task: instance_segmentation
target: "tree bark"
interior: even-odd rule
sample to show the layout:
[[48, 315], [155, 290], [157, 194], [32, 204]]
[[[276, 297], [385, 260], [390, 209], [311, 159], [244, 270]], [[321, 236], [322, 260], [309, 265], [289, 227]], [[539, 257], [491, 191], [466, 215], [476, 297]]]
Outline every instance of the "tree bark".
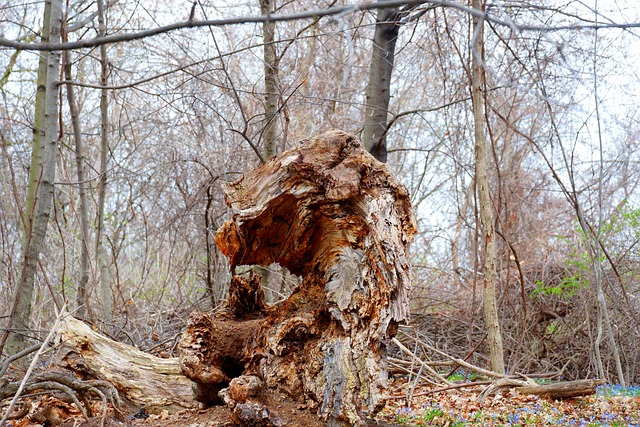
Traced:
[[[36, 191], [40, 174], [39, 166], [42, 162], [44, 134], [44, 110], [46, 91], [46, 76], [49, 51], [42, 51], [39, 58], [35, 104], [31, 159], [30, 163], [26, 197], [24, 206], [23, 221], [22, 258], [26, 252], [31, 233], [31, 227], [36, 198]], [[7, 341], [7, 352], [14, 355], [24, 347], [24, 339], [19, 336], [9, 334], [15, 325], [21, 325], [21, 327], [16, 326], [16, 330], [28, 325], [31, 314], [30, 302], [32, 298], [33, 287], [17, 289], [14, 296], [13, 306], [18, 305], [16, 316], [10, 316], [7, 326], [0, 342], [0, 354]], [[49, 42], [51, 8], [49, 2], [45, 2], [43, 24], [41, 31], [41, 42]], [[28, 306], [24, 301], [29, 301]]]
[[111, 340], [95, 332], [86, 323], [67, 315], [62, 321], [58, 335], [62, 348], [62, 361], [81, 377], [102, 379], [109, 382], [115, 386], [124, 398], [134, 405], [140, 407], [151, 413], [159, 413], [164, 410], [172, 412], [195, 407], [197, 402], [192, 397], [191, 382], [181, 374], [178, 358], [159, 358], [143, 352], [129, 345]]
[[572, 381], [548, 384], [536, 386], [527, 386], [517, 387], [516, 390], [521, 394], [531, 394], [551, 399], [564, 399], [590, 395], [595, 394], [597, 387], [605, 383], [603, 380], [580, 380], [576, 381]]
[[[275, 36], [275, 22], [268, 21], [263, 23], [263, 51], [264, 73], [264, 116], [262, 133], [263, 153], [263, 157], [265, 160], [276, 154], [277, 125], [278, 101], [279, 97], [278, 90], [278, 59], [276, 51]], [[272, 300], [275, 300], [276, 293], [271, 278], [270, 270], [266, 267], [256, 267], [257, 271], [263, 278], [262, 282], [264, 286], [271, 290]], [[274, 0], [259, 0], [260, 4], [261, 14], [266, 16], [271, 15], [274, 11]]]
[[[15, 292], [6, 337], [6, 349], [9, 354], [16, 353], [24, 348], [26, 340], [25, 334], [29, 329], [35, 275], [39, 257], [44, 245], [53, 199], [55, 171], [57, 160], [58, 123], [57, 118], [59, 101], [58, 78], [60, 67], [60, 51], [51, 51], [39, 64], [37, 99], [44, 97], [41, 111], [36, 104], [36, 115], [29, 185], [25, 208], [29, 214], [26, 218], [26, 231], [23, 246], [21, 275]], [[50, 0], [45, 3], [43, 31], [43, 39], [48, 35], [50, 43], [60, 43], [62, 20], [62, 4], [60, 0]]]
[[[278, 60], [276, 52], [275, 35], [275, 22], [268, 21], [263, 23], [263, 51], [264, 73], [264, 106], [265, 114], [263, 124], [262, 138], [263, 146], [263, 156], [265, 160], [272, 156], [276, 153], [276, 147], [277, 125], [276, 116], [278, 112]], [[266, 16], [271, 15], [274, 11], [274, 0], [259, 0], [260, 4], [261, 14]]]
[[534, 395], [551, 399], [564, 399], [582, 396], [592, 395], [596, 392], [597, 386], [606, 383], [602, 380], [581, 380], [539, 385], [529, 378], [525, 380], [512, 378], [500, 378], [492, 383], [479, 394], [477, 400], [478, 403], [484, 403], [488, 397], [503, 389], [515, 389], [519, 394]]
[[226, 200], [235, 214], [216, 232], [216, 241], [234, 269], [239, 265], [269, 265], [276, 262], [302, 278], [302, 283], [288, 299], [270, 308], [263, 303], [259, 284], [253, 279], [236, 276], [230, 286], [230, 304], [226, 311], [214, 317], [195, 312], [181, 344], [183, 372], [196, 383], [196, 388], [202, 396], [213, 396], [239, 374], [260, 376], [267, 389], [275, 389], [305, 403], [332, 425], [360, 425], [384, 407], [387, 381], [386, 350], [400, 323], [407, 322], [409, 315], [408, 295], [411, 285], [411, 268], [405, 252], [417, 229], [407, 190], [351, 136], [339, 131], [333, 131], [315, 138], [270, 160], [238, 181], [223, 186]]
[[366, 91], [365, 112], [365, 120], [362, 135], [362, 140], [367, 150], [377, 159], [382, 162], [387, 162], [387, 155], [386, 138], [388, 111], [390, 99], [390, 86], [394, 63], [395, 53], [395, 48], [400, 26], [398, 21], [399, 7], [389, 9], [378, 9], [373, 42], [373, 50], [370, 64], [369, 79]]
[[[85, 157], [83, 140], [80, 126], [79, 115], [76, 101], [74, 88], [72, 84], [67, 84], [66, 88], [67, 92], [67, 98], [72, 124], [73, 133], [76, 147], [75, 151], [79, 199], [80, 221], [80, 226], [81, 262], [77, 287], [76, 306], [76, 316], [82, 319], [86, 318], [88, 309], [87, 286], [89, 279], [89, 267], [90, 261], [89, 244], [89, 229], [88, 204], [86, 190], [86, 182], [84, 166]], [[71, 81], [73, 77], [72, 75], [71, 60], [69, 51], [64, 51], [63, 55], [64, 63], [64, 71], [66, 80]]]
[[[484, 19], [473, 17], [472, 61], [472, 102], [474, 122], [475, 158], [475, 169], [476, 185], [480, 207], [480, 216], [482, 228], [483, 254], [484, 258], [483, 285], [484, 317], [487, 329], [487, 336], [491, 359], [492, 371], [504, 374], [505, 370], [503, 349], [496, 298], [497, 269], [496, 238], [493, 209], [490, 196], [487, 166], [487, 144], [484, 133], [485, 129], [484, 94], [485, 81], [484, 64]], [[482, 0], [473, 0], [472, 8], [484, 11], [484, 4]]]
[[[111, 290], [111, 275], [104, 242], [104, 214], [107, 185], [108, 150], [109, 150], [107, 133], [108, 129], [108, 94], [107, 89], [101, 89], [100, 106], [100, 158], [98, 192], [98, 201], [96, 219], [96, 230], [95, 255], [100, 277], [100, 297], [102, 312], [102, 321], [108, 324], [112, 322], [113, 311], [113, 298]], [[100, 85], [104, 87], [108, 86], [109, 69], [106, 45], [100, 45], [100, 58], [101, 68]], [[97, 0], [99, 32], [100, 37], [106, 36], [106, 29], [104, 5], [104, 0]]]

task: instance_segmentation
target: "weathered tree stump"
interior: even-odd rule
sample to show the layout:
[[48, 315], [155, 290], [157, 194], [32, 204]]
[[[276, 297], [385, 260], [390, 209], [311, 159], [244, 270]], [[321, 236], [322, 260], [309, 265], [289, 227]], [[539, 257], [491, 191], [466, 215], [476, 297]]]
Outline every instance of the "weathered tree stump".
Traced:
[[331, 425], [361, 425], [384, 407], [387, 382], [387, 347], [399, 324], [407, 321], [409, 316], [408, 296], [411, 286], [411, 267], [405, 251], [417, 230], [407, 190], [391, 175], [386, 166], [373, 158], [354, 137], [338, 130], [317, 137], [270, 160], [237, 181], [223, 186], [227, 204], [233, 209], [233, 217], [216, 232], [216, 242], [233, 266], [279, 264], [302, 278], [302, 282], [289, 298], [275, 306], [265, 306], [255, 278], [235, 276], [231, 286], [231, 297], [226, 312], [215, 316], [193, 313], [181, 344], [183, 373], [194, 381], [198, 399], [210, 404], [217, 399], [213, 396], [233, 378], [242, 374], [259, 376], [266, 388], [284, 393], [314, 409]]

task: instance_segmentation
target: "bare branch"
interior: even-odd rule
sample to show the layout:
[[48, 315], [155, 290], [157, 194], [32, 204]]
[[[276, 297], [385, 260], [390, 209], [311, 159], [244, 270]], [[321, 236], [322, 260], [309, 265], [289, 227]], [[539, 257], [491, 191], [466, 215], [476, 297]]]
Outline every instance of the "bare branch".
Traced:
[[555, 32], [565, 30], [618, 29], [640, 28], [640, 22], [622, 23], [602, 23], [596, 22], [584, 24], [577, 24], [553, 26], [516, 24], [512, 19], [501, 19], [459, 3], [446, 0], [386, 0], [375, 2], [367, 2], [344, 6], [338, 6], [295, 13], [254, 16], [244, 16], [231, 18], [195, 21], [188, 20], [137, 32], [119, 34], [65, 43], [30, 43], [11, 40], [0, 37], [0, 46], [23, 50], [54, 51], [96, 47], [102, 45], [126, 41], [138, 40], [181, 29], [204, 27], [218, 27], [251, 23], [277, 22], [310, 19], [316, 19], [329, 16], [342, 16], [357, 12], [405, 6], [413, 6], [427, 3], [438, 6], [459, 10], [474, 17], [482, 18], [490, 22], [519, 31]]

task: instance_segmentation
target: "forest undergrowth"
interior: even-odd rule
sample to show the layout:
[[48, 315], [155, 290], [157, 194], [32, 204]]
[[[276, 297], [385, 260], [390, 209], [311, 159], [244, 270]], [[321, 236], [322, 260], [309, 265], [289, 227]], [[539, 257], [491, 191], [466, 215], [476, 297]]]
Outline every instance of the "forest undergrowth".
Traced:
[[[623, 388], [613, 385], [598, 388], [597, 395], [580, 398], [561, 400], [551, 400], [529, 395], [519, 395], [514, 392], [492, 395], [482, 403], [478, 402], [478, 397], [484, 386], [476, 385], [467, 388], [435, 392], [433, 386], [422, 384], [415, 386], [408, 376], [396, 376], [390, 382], [391, 397], [377, 419], [382, 425], [405, 426], [445, 426], [449, 427], [480, 426], [499, 427], [524, 426], [607, 427], [640, 426], [640, 385]], [[165, 412], [153, 415], [146, 414], [142, 411], [134, 412], [126, 411], [116, 418], [114, 408], [108, 407], [106, 425], [155, 427], [169, 425], [176, 427], [199, 427], [232, 426], [227, 408], [221, 407], [187, 410], [172, 414]], [[81, 426], [102, 425], [103, 404], [97, 401], [93, 403], [95, 417], [88, 422], [83, 420], [81, 412], [74, 406], [47, 395], [32, 398], [31, 411], [21, 418], [7, 421], [6, 427], [33, 427], [45, 425]], [[313, 422], [307, 417], [306, 423]]]
[[614, 385], [600, 386], [596, 395], [580, 398], [561, 400], [551, 400], [529, 395], [520, 395], [508, 392], [493, 396], [482, 403], [477, 402], [478, 395], [482, 390], [482, 386], [475, 386], [462, 390], [453, 390], [432, 394], [432, 387], [424, 385], [412, 386], [408, 377], [404, 376], [393, 379], [392, 386], [394, 394], [379, 417], [390, 423], [409, 426], [447, 426], [452, 427], [475, 426], [532, 426], [607, 427], [640, 426], [640, 386], [622, 387]]

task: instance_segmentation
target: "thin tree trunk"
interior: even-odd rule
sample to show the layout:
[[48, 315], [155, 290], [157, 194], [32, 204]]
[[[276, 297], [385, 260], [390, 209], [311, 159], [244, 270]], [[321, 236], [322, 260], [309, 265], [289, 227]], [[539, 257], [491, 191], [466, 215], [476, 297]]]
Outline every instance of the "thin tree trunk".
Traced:
[[[264, 87], [265, 91], [264, 100], [265, 115], [263, 123], [263, 135], [262, 133], [264, 159], [266, 160], [276, 153], [276, 148], [277, 126], [276, 117], [278, 110], [278, 61], [276, 53], [275, 36], [275, 22], [268, 21], [263, 23], [263, 44], [264, 80]], [[274, 10], [273, 0], [260, 0], [261, 15], [271, 15]]]
[[[39, 67], [38, 86], [38, 94], [42, 97], [44, 92], [43, 111], [40, 115], [36, 104], [36, 127], [34, 131], [34, 144], [33, 151], [36, 161], [30, 172], [29, 190], [24, 208], [30, 213], [27, 217], [26, 236], [23, 243], [22, 268], [10, 315], [6, 348], [8, 354], [14, 354], [24, 348], [32, 312], [31, 306], [34, 289], [34, 280], [39, 257], [44, 245], [53, 199], [55, 171], [57, 159], [58, 124], [57, 115], [59, 102], [58, 79], [60, 67], [60, 52], [53, 51], [46, 55], [46, 67]], [[60, 0], [50, 0], [45, 3], [43, 34], [43, 41], [47, 36], [50, 43], [60, 43], [62, 19], [62, 5]]]
[[213, 185], [211, 184], [207, 187], [206, 194], [206, 201], [204, 217], [205, 224], [205, 238], [206, 260], [207, 264], [206, 271], [206, 291], [211, 303], [211, 307], [215, 308], [217, 304], [216, 299], [214, 281], [215, 268], [216, 268], [213, 254], [214, 250], [212, 246], [211, 213], [211, 209], [213, 201]]
[[[26, 253], [31, 234], [31, 227], [35, 204], [37, 187], [40, 174], [39, 166], [42, 162], [44, 134], [44, 110], [46, 90], [47, 60], [48, 62], [49, 52], [42, 51], [40, 55], [37, 78], [31, 159], [28, 179], [27, 194], [24, 206], [25, 211], [22, 216], [23, 222], [22, 257]], [[9, 317], [8, 323], [0, 341], [0, 353], [1, 353], [14, 325], [27, 324], [30, 317], [31, 309], [30, 303], [33, 291], [32, 287], [25, 289], [16, 289], [12, 307], [19, 306], [18, 311], [23, 319], [16, 319], [13, 315]], [[43, 23], [41, 31], [41, 42], [49, 42], [50, 14], [50, 3], [45, 3]], [[25, 341], [19, 336], [13, 336], [6, 350], [11, 354], [15, 353], [23, 347]], [[23, 303], [29, 301], [28, 306]]]
[[[263, 51], [264, 73], [264, 104], [265, 114], [263, 124], [262, 138], [263, 146], [263, 158], [266, 160], [270, 157], [276, 154], [277, 125], [276, 116], [278, 112], [278, 60], [276, 52], [275, 37], [275, 22], [268, 21], [263, 23]], [[272, 289], [275, 284], [271, 277], [269, 268], [260, 266], [255, 269], [262, 277], [262, 285], [269, 290], [272, 302], [277, 299], [277, 294], [276, 289]], [[261, 15], [271, 15], [274, 11], [274, 0], [260, 0]]]
[[[595, 107], [599, 145], [599, 169], [598, 192], [598, 227], [591, 245], [591, 234], [585, 229], [585, 236], [589, 236], [589, 245], [593, 247], [595, 253], [592, 262], [592, 267], [594, 271], [594, 278], [596, 283], [597, 299], [599, 308], [598, 321], [598, 335], [596, 339], [596, 351], [599, 352], [599, 348], [603, 321], [606, 328], [606, 332], [610, 343], [618, 376], [618, 382], [622, 387], [626, 387], [627, 382], [622, 367], [620, 353], [617, 343], [614, 336], [611, 324], [606, 300], [602, 282], [602, 252], [599, 242], [601, 236], [603, 224], [603, 199], [602, 201], [603, 190], [602, 186], [604, 178], [603, 165], [603, 145], [598, 93], [598, 64], [597, 62], [598, 34], [597, 29], [594, 34], [594, 55], [593, 59], [594, 87], [594, 95]], [[595, 19], [598, 20], [597, 5], [596, 1]]]
[[[67, 84], [67, 98], [69, 106], [76, 149], [75, 151], [76, 159], [80, 215], [81, 239], [81, 259], [79, 277], [77, 288], [76, 303], [76, 318], [85, 319], [88, 310], [87, 287], [89, 276], [89, 264], [90, 260], [89, 245], [89, 230], [88, 209], [86, 189], [86, 181], [84, 167], [84, 149], [74, 88], [72, 84]], [[73, 79], [71, 67], [71, 63], [69, 51], [64, 51], [63, 55], [65, 79], [69, 81]]]
[[[496, 237], [494, 225], [494, 215], [489, 190], [489, 184], [487, 168], [487, 144], [484, 133], [485, 126], [484, 101], [485, 76], [484, 71], [484, 34], [483, 30], [484, 20], [474, 17], [473, 21], [472, 66], [472, 99], [475, 130], [474, 134], [475, 146], [475, 164], [476, 183], [480, 207], [480, 216], [483, 233], [484, 265], [483, 285], [484, 315], [487, 330], [491, 361], [493, 371], [500, 373], [505, 372], [502, 340], [500, 330], [496, 298], [496, 284], [497, 280], [496, 263]], [[484, 10], [484, 3], [480, 0], [473, 0], [473, 9]]]
[[398, 16], [399, 8], [391, 9], [378, 9], [373, 44], [373, 50], [370, 65], [369, 80], [366, 91], [365, 120], [362, 135], [362, 141], [366, 149], [377, 159], [382, 162], [387, 162], [386, 136], [388, 111], [390, 99], [390, 83], [394, 64], [395, 48], [399, 30]]
[[[44, 106], [46, 91], [46, 82], [47, 64], [49, 52], [43, 50], [40, 54], [37, 79], [31, 158], [27, 188], [27, 194], [24, 206], [25, 211], [22, 216], [23, 222], [22, 257], [26, 253], [31, 234], [31, 227], [36, 197], [36, 191], [40, 174], [39, 167], [43, 153], [44, 129]], [[13, 304], [22, 306], [18, 309], [23, 319], [30, 319], [31, 305], [25, 306], [24, 301], [31, 301], [33, 289], [26, 289], [16, 290]], [[50, 14], [50, 3], [45, 3], [43, 26], [41, 32], [41, 42], [49, 42]], [[24, 320], [15, 319], [11, 315], [0, 343], [0, 353], [1, 353], [12, 329], [14, 324], [25, 324]], [[6, 350], [11, 354], [20, 350], [24, 343], [19, 336], [14, 336]]]
[[[108, 149], [108, 140], [107, 136], [108, 126], [108, 94], [107, 89], [102, 89], [100, 101], [101, 123], [100, 132], [101, 136], [100, 141], [100, 159], [99, 174], [100, 178], [98, 186], [98, 202], [96, 220], [96, 238], [95, 247], [96, 259], [100, 274], [100, 298], [102, 309], [102, 320], [108, 323], [112, 320], [113, 298], [111, 290], [111, 283], [109, 264], [106, 258], [106, 252], [104, 242], [104, 213], [107, 183]], [[100, 82], [101, 86], [107, 86], [108, 82], [108, 61], [106, 49], [106, 45], [100, 45], [100, 51], [101, 73]], [[99, 36], [103, 38], [106, 34], [105, 12], [103, 0], [97, 0], [99, 31]]]

